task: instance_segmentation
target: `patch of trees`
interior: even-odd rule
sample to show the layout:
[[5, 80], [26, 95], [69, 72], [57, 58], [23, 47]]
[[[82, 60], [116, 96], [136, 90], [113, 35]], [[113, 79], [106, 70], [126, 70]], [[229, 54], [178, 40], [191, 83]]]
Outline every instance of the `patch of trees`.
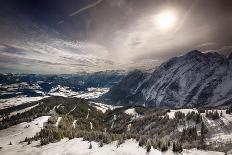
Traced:
[[52, 115], [54, 116], [51, 116], [48, 120], [48, 124], [55, 124], [57, 122], [58, 116]]
[[[115, 115], [109, 118], [108, 117], [106, 121], [105, 119], [106, 126], [107, 124], [108, 131], [113, 133], [120, 134], [121, 134], [127, 131], [127, 126], [131, 120], [131, 116], [124, 113], [120, 113], [117, 115]], [[116, 119], [113, 118], [117, 117], [116, 118]], [[113, 123], [113, 127], [112, 125]]]
[[176, 111], [174, 115], [175, 119], [180, 120], [184, 119], [185, 118], [185, 114], [180, 111], [177, 111], [177, 113]]
[[226, 114], [231, 114], [232, 112], [232, 106], [228, 107], [226, 110]]
[[171, 119], [169, 119], [168, 115], [158, 115], [155, 113], [152, 114], [143, 116], [143, 117], [131, 121], [131, 127], [130, 132], [135, 134], [138, 133], [142, 134], [143, 135], [148, 135], [152, 136], [157, 134], [158, 136], [162, 137], [168, 135], [175, 130], [176, 126], [176, 124], [175, 120]]
[[198, 113], [205, 113], [205, 109], [203, 108], [198, 108]]
[[7, 128], [14, 125], [24, 122], [29, 122], [41, 116], [49, 115], [50, 110], [59, 103], [55, 97], [53, 97], [49, 98], [43, 99], [43, 103], [41, 100], [41, 104], [33, 108], [28, 111], [21, 113], [17, 113], [17, 114], [10, 117], [4, 117], [2, 121], [0, 123], [0, 130], [3, 129]]
[[210, 111], [206, 110], [206, 117], [211, 119], [214, 120], [221, 118], [220, 117], [220, 116], [217, 110], [213, 111], [215, 110]]
[[181, 137], [181, 141], [185, 141], [190, 142], [196, 140], [197, 140], [197, 135], [198, 137], [197, 132], [197, 131], [196, 127], [191, 127], [189, 128], [183, 129]]
[[[0, 121], [0, 130], [3, 129], [7, 128], [14, 125], [24, 122], [29, 122], [41, 116], [50, 115], [50, 111], [55, 107], [59, 105], [62, 105], [66, 110], [62, 112], [61, 112], [59, 108], [55, 108], [56, 112], [62, 114], [67, 114], [69, 111], [70, 113], [69, 115], [73, 116], [74, 118], [78, 118], [85, 119], [88, 112], [88, 109], [90, 109], [89, 115], [89, 119], [93, 120], [93, 124], [94, 122], [97, 127], [97, 123], [99, 125], [103, 124], [103, 113], [99, 112], [96, 108], [89, 106], [88, 101], [88, 100], [76, 98], [70, 98], [58, 97], [54, 96], [56, 97], [51, 97], [41, 100], [39, 105], [25, 112], [21, 113], [19, 113], [10, 117], [9, 116], [3, 117], [2, 121]], [[70, 112], [74, 107], [74, 105], [78, 107], [71, 112]], [[36, 102], [32, 104], [37, 104], [37, 102]]]
[[192, 112], [188, 112], [186, 116], [186, 120], [188, 121], [191, 120], [195, 122], [197, 123], [195, 124], [198, 124], [202, 122], [202, 118], [200, 114], [201, 113], [197, 113], [193, 111]]
[[30, 102], [22, 104], [15, 106], [9, 107], [4, 109], [0, 109], [0, 115], [2, 116], [6, 116], [15, 111], [18, 111], [29, 107], [33, 106], [42, 102], [43, 101], [33, 101], [35, 102]]
[[138, 141], [140, 147], [145, 147], [148, 153], [150, 150], [152, 146], [155, 149], [157, 149], [161, 151], [162, 152], [163, 152], [167, 151], [171, 144], [170, 140], [166, 139], [160, 139], [156, 137], [150, 137], [146, 136], [142, 135], [144, 136], [137, 136], [140, 138], [136, 138], [136, 141]]
[[177, 142], [174, 142], [173, 145], [173, 150], [172, 148], [173, 152], [181, 153], [183, 150], [181, 143]]

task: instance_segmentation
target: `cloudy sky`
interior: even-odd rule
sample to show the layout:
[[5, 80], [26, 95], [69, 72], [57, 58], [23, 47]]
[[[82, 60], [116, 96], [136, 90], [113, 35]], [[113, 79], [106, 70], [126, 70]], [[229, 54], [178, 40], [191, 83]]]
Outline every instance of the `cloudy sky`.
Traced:
[[232, 0], [2, 0], [0, 7], [0, 72], [29, 73], [74, 73], [82, 71], [92, 72], [101, 70], [120, 69], [135, 69], [133, 68], [148, 69], [153, 68], [171, 57], [181, 55], [191, 50], [196, 49], [206, 52], [211, 51], [217, 51], [223, 54], [231, 53], [232, 45]]

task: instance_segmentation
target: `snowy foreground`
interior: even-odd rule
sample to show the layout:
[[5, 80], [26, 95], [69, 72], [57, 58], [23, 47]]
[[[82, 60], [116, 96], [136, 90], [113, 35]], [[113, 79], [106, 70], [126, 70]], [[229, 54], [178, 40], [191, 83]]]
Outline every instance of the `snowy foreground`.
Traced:
[[[18, 147], [13, 146], [9, 146], [9, 147], [0, 151], [1, 155], [15, 155], [13, 154], [22, 155], [32, 155], [30, 154], [37, 155], [62, 155], [66, 154], [73, 155], [91, 155], [89, 154], [98, 155], [151, 155], [175, 155], [173, 152], [169, 151], [162, 153], [161, 152], [157, 150], [151, 149], [150, 153], [147, 153], [145, 149], [141, 147], [138, 147], [138, 143], [133, 140], [128, 140], [118, 148], [116, 146], [116, 142], [101, 147], [100, 148], [98, 143], [92, 142], [93, 149], [89, 149], [89, 143], [88, 141], [84, 141], [83, 142], [81, 138], [75, 138], [77, 139], [67, 140], [69, 139], [64, 139], [57, 143], [48, 144], [48, 145], [41, 147], [33, 147], [33, 145], [37, 145], [36, 144], [17, 146]], [[198, 155], [196, 154], [203, 155], [223, 155], [223, 153], [217, 152], [207, 151], [209, 152], [203, 151], [201, 151], [193, 149], [194, 150], [184, 150], [183, 155]]]
[[[147, 153], [145, 149], [141, 147], [138, 147], [138, 143], [134, 140], [128, 140], [118, 148], [116, 146], [117, 141], [99, 148], [99, 144], [95, 142], [92, 142], [93, 149], [89, 149], [89, 145], [90, 145], [88, 141], [84, 141], [80, 138], [76, 138], [71, 140], [64, 139], [59, 142], [55, 143], [51, 143], [47, 145], [42, 147], [38, 146], [39, 142], [33, 142], [29, 145], [26, 143], [19, 143], [27, 137], [33, 136], [36, 132], [40, 131], [43, 126], [44, 122], [47, 122], [49, 116], [42, 116], [29, 123], [24, 122], [6, 129], [0, 131], [0, 148], [1, 146], [0, 153], [2, 155], [62, 155], [66, 154], [73, 155], [71, 154], [82, 155], [87, 155], [91, 154], [96, 155], [143, 155], [174, 155], [174, 153], [170, 150], [164, 153], [154, 149], [151, 149], [150, 153]], [[194, 149], [192, 150], [184, 150], [182, 154], [185, 155], [224, 155], [220, 152], [202, 151]], [[12, 145], [8, 145], [11, 141]]]

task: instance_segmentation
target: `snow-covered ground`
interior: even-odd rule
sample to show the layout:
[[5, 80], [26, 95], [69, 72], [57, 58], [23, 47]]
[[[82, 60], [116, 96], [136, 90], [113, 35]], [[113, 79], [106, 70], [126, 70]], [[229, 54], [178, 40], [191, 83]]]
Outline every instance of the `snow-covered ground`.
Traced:
[[[128, 140], [117, 148], [116, 145], [117, 141], [110, 144], [104, 145], [103, 147], [99, 147], [99, 144], [95, 142], [91, 142], [92, 146], [92, 149], [88, 149], [90, 144], [88, 141], [84, 141], [80, 138], [76, 138], [71, 140], [66, 139], [62, 139], [60, 142], [56, 143], [51, 143], [45, 146], [41, 147], [33, 147], [38, 144], [37, 143], [33, 143], [29, 145], [23, 144], [8, 145], [7, 147], [3, 147], [0, 151], [0, 155], [175, 155], [172, 151], [168, 151], [164, 153], [163, 153], [158, 150], [152, 148], [150, 152], [148, 154], [145, 149], [141, 147], [138, 147], [138, 143], [134, 140]], [[183, 155], [222, 155], [225, 153], [218, 152], [206, 151], [202, 151], [194, 149], [190, 150], [184, 150], [182, 154]]]
[[[232, 115], [230, 114], [226, 114], [226, 110], [222, 110], [222, 117], [216, 120], [211, 120], [204, 117], [203, 118], [208, 126], [209, 126], [218, 132], [216, 132], [212, 134], [210, 139], [208, 139], [209, 142], [230, 143], [232, 142]], [[219, 113], [221, 112], [219, 111], [218, 111]], [[202, 115], [205, 116], [205, 114]]]
[[197, 113], [197, 110], [195, 109], [179, 109], [177, 110], [169, 110], [171, 111], [167, 113], [169, 117], [170, 118], [174, 118], [175, 116], [175, 112], [178, 112], [179, 111], [185, 114], [185, 116], [188, 112], [192, 112], [193, 111]]
[[60, 122], [62, 118], [63, 117], [58, 117], [57, 121], [55, 125], [57, 127], [58, 127]]
[[36, 101], [40, 100], [44, 98], [49, 97], [50, 96], [45, 96], [33, 97], [21, 96], [17, 96], [19, 97], [15, 97], [7, 99], [0, 99], [0, 109], [3, 109], [8, 107], [15, 106], [25, 103]]
[[113, 109], [121, 107], [122, 106], [116, 106], [104, 104], [103, 103], [93, 102], [92, 101], [90, 102], [92, 105], [93, 106], [97, 109], [103, 112], [103, 113], [107, 112], [105, 111], [109, 109], [112, 110], [113, 110]]
[[79, 94], [78, 94], [73, 97], [82, 98], [89, 99], [93, 98], [97, 98], [109, 91], [109, 88], [89, 88], [87, 92], [79, 92]]
[[[9, 129], [0, 130], [0, 148], [1, 146], [0, 153], [2, 155], [55, 155], [53, 154], [60, 155], [87, 155], [91, 154], [96, 155], [103, 155], [107, 154], [114, 155], [170, 155], [176, 155], [170, 150], [164, 153], [163, 153], [158, 150], [152, 148], [149, 154], [144, 147], [138, 147], [138, 143], [134, 140], [128, 140], [119, 147], [116, 147], [117, 141], [110, 144], [106, 144], [102, 147], [99, 147], [99, 143], [91, 142], [93, 148], [89, 150], [89, 145], [90, 145], [88, 141], [84, 141], [80, 138], [76, 138], [72, 140], [63, 139], [59, 142], [55, 143], [51, 143], [42, 147], [38, 147], [39, 141], [33, 142], [29, 145], [25, 143], [18, 143], [26, 138], [24, 137], [29, 137], [34, 136], [36, 132], [40, 131], [43, 126], [44, 122], [47, 122], [49, 116], [42, 116], [29, 123], [24, 122], [14, 126], [7, 128]], [[225, 154], [220, 152], [204, 151], [193, 149], [191, 150], [185, 150], [180, 154], [185, 155], [223, 155]], [[125, 113], [132, 115], [136, 114], [133, 108], [131, 109], [125, 110]], [[225, 135], [218, 135], [215, 140], [229, 136], [224, 134]], [[223, 115], [225, 119], [229, 119], [229, 124], [231, 115]], [[59, 117], [56, 124], [58, 125], [62, 117]], [[11, 141], [13, 145], [8, 145]], [[72, 124], [76, 124], [75, 120]], [[187, 114], [187, 110], [183, 110], [186, 112]]]
[[49, 95], [44, 96], [34, 97], [20, 96], [14, 97], [7, 99], [0, 99], [0, 109], [3, 109], [8, 107], [15, 106], [26, 103], [40, 100], [44, 98], [46, 98], [50, 96], [56, 96], [71, 97], [84, 98], [86, 99], [97, 98], [107, 92], [108, 92], [109, 89], [107, 88], [89, 88], [88, 91], [84, 91], [76, 92], [69, 89], [68, 87], [63, 87], [59, 86], [57, 87], [52, 89], [48, 94]]
[[135, 108], [131, 108], [126, 110], [125, 109], [125, 113], [134, 117], [132, 119], [138, 118], [142, 116], [138, 114], [135, 110]]
[[[214, 120], [210, 119], [205, 116], [205, 113], [201, 113], [201, 115], [205, 124], [209, 129], [210, 131], [214, 131], [215, 132], [211, 132], [210, 138], [207, 138], [207, 142], [212, 143], [231, 143], [232, 141], [232, 115], [230, 114], [226, 114], [226, 110], [222, 110], [218, 110], [219, 114], [222, 111], [222, 116], [219, 117], [221, 118]], [[177, 110], [172, 110], [168, 113], [167, 113], [170, 118], [174, 118], [175, 112], [179, 111], [186, 114], [189, 112], [193, 112], [191, 111], [197, 112], [197, 110], [193, 109], [179, 109]], [[180, 131], [184, 128], [191, 126], [196, 126], [194, 122], [189, 122], [184, 125], [180, 125], [178, 126], [178, 130]], [[209, 109], [208, 111], [210, 111]]]
[[51, 89], [51, 90], [48, 94], [51, 96], [56, 96], [71, 97], [84, 98], [86, 99], [97, 98], [105, 93], [109, 91], [109, 88], [88, 88], [88, 90], [86, 91], [80, 91], [76, 92], [71, 90], [71, 89], [68, 88], [70, 87], [63, 87], [59, 85], [55, 88]]
[[[20, 145], [18, 144], [21, 140], [22, 141], [27, 137], [31, 137], [33, 136], [43, 128], [43, 126], [44, 122], [48, 122], [47, 121], [50, 116], [42, 116], [29, 123], [25, 122], [19, 124], [8, 128], [6, 129], [0, 130], [0, 147], [8, 147], [10, 142], [12, 142], [13, 146], [16, 145]], [[1, 151], [0, 153], [1, 155]]]

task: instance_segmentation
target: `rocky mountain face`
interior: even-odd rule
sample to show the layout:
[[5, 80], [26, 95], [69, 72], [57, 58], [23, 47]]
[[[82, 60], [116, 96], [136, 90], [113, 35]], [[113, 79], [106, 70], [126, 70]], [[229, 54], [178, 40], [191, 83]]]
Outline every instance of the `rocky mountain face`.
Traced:
[[149, 73], [137, 70], [130, 73], [125, 77], [107, 93], [102, 97], [106, 102], [117, 105], [139, 105], [161, 107], [188, 107], [211, 106], [223, 105], [232, 103], [232, 54], [228, 57], [215, 53], [202, 53], [196, 50], [190, 52], [185, 55], [179, 57], [175, 57], [162, 64], [153, 72]]

